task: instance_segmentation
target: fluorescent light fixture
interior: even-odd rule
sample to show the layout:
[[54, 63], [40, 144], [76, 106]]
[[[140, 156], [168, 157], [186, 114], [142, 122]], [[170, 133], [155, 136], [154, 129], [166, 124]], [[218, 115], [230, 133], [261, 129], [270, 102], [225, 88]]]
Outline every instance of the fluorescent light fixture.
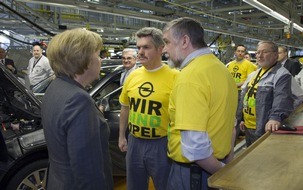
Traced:
[[243, 1], [252, 6], [268, 14], [268, 13], [272, 11], [272, 9], [268, 8], [268, 7], [261, 3], [256, 0], [243, 0]]
[[293, 29], [294, 28], [302, 32], [303, 32], [303, 27], [299, 26], [298, 24], [294, 23], [293, 25]]
[[[244, 0], [242, 1], [256, 8], [273, 17], [288, 25], [290, 24], [290, 20], [284, 16], [273, 10], [256, 0]], [[293, 29], [294, 28], [302, 32], [303, 32], [303, 28], [297, 24], [295, 22], [293, 25]]]
[[272, 11], [271, 14], [268, 14], [279, 20], [286, 24], [290, 24], [290, 23], [289, 19], [288, 19], [280, 14], [274, 11]]

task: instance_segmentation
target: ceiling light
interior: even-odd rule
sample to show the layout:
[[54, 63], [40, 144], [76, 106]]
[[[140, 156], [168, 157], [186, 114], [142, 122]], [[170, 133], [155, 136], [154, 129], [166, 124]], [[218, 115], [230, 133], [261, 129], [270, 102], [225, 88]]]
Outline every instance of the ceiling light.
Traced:
[[303, 27], [299, 26], [298, 24], [294, 23], [293, 25], [293, 29], [294, 28], [302, 32], [303, 32]]
[[[290, 25], [290, 20], [284, 16], [277, 12], [273, 10], [256, 0], [243, 0], [243, 1], [252, 6], [256, 8], [273, 17], [288, 25]], [[303, 32], [303, 28], [297, 24], [295, 22], [292, 27], [298, 30]]]

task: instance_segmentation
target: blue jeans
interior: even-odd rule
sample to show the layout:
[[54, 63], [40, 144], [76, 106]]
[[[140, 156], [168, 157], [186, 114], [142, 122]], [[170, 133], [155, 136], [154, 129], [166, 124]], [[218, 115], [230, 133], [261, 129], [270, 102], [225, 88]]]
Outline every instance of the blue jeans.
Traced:
[[253, 143], [259, 138], [261, 137], [257, 135], [255, 133], [256, 130], [254, 129], [250, 129], [245, 127], [245, 132], [246, 146], [248, 147]]
[[158, 139], [151, 139], [153, 140], [137, 138], [130, 134], [129, 133], [128, 142], [128, 150], [126, 155], [127, 175], [127, 190], [147, 190], [148, 188], [149, 177], [151, 177], [153, 181], [156, 190], [165, 190], [171, 166], [171, 162], [167, 155], [167, 138], [165, 137]]
[[[173, 161], [171, 169], [167, 186], [167, 190], [190, 190], [190, 168], [188, 167], [184, 167], [174, 162]], [[213, 188], [208, 187], [208, 183], [207, 181], [210, 176], [210, 175], [208, 172], [204, 171], [202, 171], [202, 189], [200, 190], [212, 190]]]

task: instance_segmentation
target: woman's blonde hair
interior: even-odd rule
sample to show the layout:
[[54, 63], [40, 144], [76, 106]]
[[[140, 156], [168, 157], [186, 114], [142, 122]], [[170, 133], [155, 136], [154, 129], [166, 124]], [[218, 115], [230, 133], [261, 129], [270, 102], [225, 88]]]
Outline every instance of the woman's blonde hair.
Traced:
[[99, 34], [80, 28], [68, 30], [56, 35], [50, 42], [47, 49], [46, 53], [49, 60], [51, 66], [56, 76], [67, 76], [71, 78], [75, 78], [76, 74], [80, 75], [84, 73], [91, 61], [93, 55], [96, 51], [101, 50], [103, 45], [102, 40]]

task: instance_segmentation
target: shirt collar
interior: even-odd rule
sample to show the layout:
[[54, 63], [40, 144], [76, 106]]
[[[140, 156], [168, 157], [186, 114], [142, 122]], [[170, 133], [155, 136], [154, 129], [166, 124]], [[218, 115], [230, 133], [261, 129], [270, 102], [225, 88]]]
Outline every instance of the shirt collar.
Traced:
[[182, 69], [188, 65], [189, 63], [190, 62], [195, 58], [200, 56], [208, 54], [212, 54], [212, 53], [209, 48], [205, 47], [206, 48], [202, 48], [194, 51], [187, 56], [183, 61], [180, 67], [180, 69]]
[[283, 65], [284, 67], [284, 65], [287, 60], [288, 59], [284, 59], [281, 63], [281, 65]]

